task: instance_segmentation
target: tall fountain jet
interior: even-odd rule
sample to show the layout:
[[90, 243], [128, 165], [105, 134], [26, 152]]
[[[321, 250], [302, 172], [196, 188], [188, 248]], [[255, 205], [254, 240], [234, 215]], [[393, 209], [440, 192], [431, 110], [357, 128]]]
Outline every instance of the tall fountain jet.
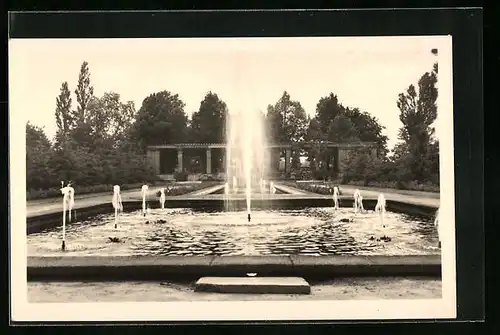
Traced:
[[227, 209], [232, 200], [243, 194], [246, 201], [247, 220], [251, 222], [251, 206], [252, 198], [255, 194], [261, 192], [262, 181], [266, 180], [268, 168], [267, 142], [263, 115], [259, 109], [253, 106], [255, 102], [248, 95], [248, 87], [239, 86], [236, 82], [235, 89], [235, 94], [238, 98], [238, 105], [228, 107], [231, 107], [226, 119], [226, 182], [232, 185], [233, 189], [233, 194], [227, 196], [226, 209]]

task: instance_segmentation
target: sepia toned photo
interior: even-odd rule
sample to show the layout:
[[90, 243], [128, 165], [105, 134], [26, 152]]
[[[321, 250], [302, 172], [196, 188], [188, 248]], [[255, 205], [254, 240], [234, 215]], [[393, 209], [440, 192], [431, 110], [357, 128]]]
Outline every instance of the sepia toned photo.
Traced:
[[454, 318], [456, 314], [451, 36], [382, 36], [374, 37], [93, 39], [10, 39], [9, 44], [9, 66], [11, 202], [11, 299], [13, 319], [25, 321], [313, 320], [349, 320], [433, 318]]

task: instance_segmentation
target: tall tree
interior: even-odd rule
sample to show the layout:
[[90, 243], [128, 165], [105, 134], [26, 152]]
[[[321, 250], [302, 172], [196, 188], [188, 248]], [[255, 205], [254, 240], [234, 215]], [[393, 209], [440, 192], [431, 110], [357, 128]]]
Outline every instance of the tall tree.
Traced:
[[93, 87], [90, 82], [90, 73], [88, 64], [85, 60], [81, 66], [79, 75], [78, 79], [78, 83], [75, 92], [77, 103], [77, 108], [76, 113], [81, 123], [85, 120], [85, 112], [87, 111], [87, 107], [91, 100], [93, 96], [94, 91]]
[[199, 143], [204, 142], [210, 142], [215, 143], [224, 141], [226, 134], [226, 120], [228, 111], [226, 103], [219, 98], [216, 93], [208, 92], [200, 104], [199, 110], [193, 113], [190, 126], [191, 128], [191, 135], [193, 140]]
[[400, 129], [399, 134], [399, 138], [405, 142], [407, 150], [409, 169], [411, 170], [414, 180], [422, 181], [426, 179], [428, 173], [425, 159], [429, 153], [429, 149], [433, 139], [434, 130], [433, 125], [437, 115], [437, 107], [436, 102], [438, 93], [436, 88], [437, 78], [437, 66], [434, 64], [433, 71], [425, 73], [418, 81], [418, 93], [414, 85], [410, 85], [405, 93], [399, 94], [397, 105], [400, 110], [400, 120], [403, 125]]
[[186, 137], [187, 125], [188, 120], [184, 110], [185, 105], [178, 95], [167, 91], [162, 91], [150, 95], [143, 100], [141, 107], [137, 113], [132, 130], [134, 140], [138, 142], [143, 151], [147, 145], [156, 145], [168, 143], [179, 143], [184, 141]]
[[[293, 101], [287, 91], [284, 91], [281, 97], [274, 106], [270, 105], [268, 107], [267, 119], [269, 135], [271, 141], [277, 143], [294, 143], [303, 142], [307, 137], [308, 118], [304, 109], [298, 101]], [[292, 167], [297, 169], [300, 165], [300, 157], [302, 153], [298, 151], [294, 151], [292, 154]]]
[[93, 97], [94, 90], [90, 80], [90, 73], [88, 64], [85, 60], [81, 66], [78, 79], [77, 87], [75, 90], [77, 104], [77, 108], [74, 112], [74, 117], [77, 123], [75, 130], [73, 132], [73, 137], [78, 146], [90, 146], [92, 142], [91, 134], [91, 128], [88, 122], [88, 106]]
[[71, 95], [67, 82], [63, 82], [61, 86], [60, 93], [56, 100], [56, 109], [55, 114], [57, 130], [56, 133], [56, 146], [63, 146], [71, 132], [76, 126], [76, 120], [75, 120], [71, 110], [71, 106], [72, 102]]
[[286, 90], [274, 106], [269, 105], [268, 110], [267, 119], [270, 126], [271, 133], [270, 135], [275, 142], [282, 142], [287, 143], [292, 142], [301, 142], [306, 138], [308, 122], [307, 124], [307, 116], [305, 111], [301, 105], [300, 102], [291, 100], [290, 96]]
[[[199, 110], [193, 113], [190, 124], [190, 137], [194, 142], [201, 143], [220, 143], [225, 141], [226, 137], [226, 121], [228, 117], [228, 109], [226, 103], [219, 98], [217, 94], [210, 91], [206, 94], [204, 98], [200, 103]], [[219, 150], [213, 150], [211, 166], [216, 170], [222, 168], [223, 160], [222, 152]], [[204, 161], [206, 158], [204, 150], [198, 150], [196, 157], [192, 157], [197, 161]]]
[[343, 113], [345, 109], [339, 102], [337, 95], [331, 93], [327, 96], [321, 98], [317, 104], [316, 109], [316, 113], [315, 117], [320, 125], [320, 129], [322, 134], [326, 134], [330, 124], [339, 114]]

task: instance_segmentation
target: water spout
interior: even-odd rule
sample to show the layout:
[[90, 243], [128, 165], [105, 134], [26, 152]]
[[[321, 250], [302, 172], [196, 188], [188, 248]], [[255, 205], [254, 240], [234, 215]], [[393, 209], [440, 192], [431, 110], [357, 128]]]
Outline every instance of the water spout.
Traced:
[[440, 208], [437, 209], [435, 216], [434, 224], [437, 229], [438, 235], [438, 247], [441, 248], [441, 233], [440, 216]]
[[361, 194], [359, 190], [360, 189], [356, 189], [353, 195], [354, 201], [354, 212], [355, 214], [358, 213], [359, 209], [360, 209], [360, 205], [359, 205]]
[[74, 189], [71, 185], [71, 183], [68, 183], [67, 187], [68, 193], [68, 200], [67, 198], [68, 206], [68, 212], [69, 216], [68, 217], [70, 223], [72, 220], [72, 213], [75, 202], [74, 199]]
[[66, 211], [68, 206], [69, 198], [69, 190], [68, 186], [64, 187], [64, 183], [65, 182], [61, 181], [61, 188], [60, 190], [63, 196], [63, 219], [62, 240], [62, 251], [65, 251], [66, 247], [65, 241], [66, 229]]
[[236, 193], [237, 191], [237, 180], [236, 176], [233, 176], [233, 184], [232, 182], [233, 188], [233, 192]]
[[363, 204], [363, 198], [360, 194], [358, 201], [359, 212], [360, 211], [362, 214], [365, 210]]
[[337, 210], [339, 209], [339, 200], [338, 202], [339, 194], [339, 190], [337, 186], [334, 186], [333, 191], [333, 195], [334, 209]]
[[114, 185], [113, 189], [113, 193], [112, 204], [115, 211], [115, 221], [114, 228], [117, 228], [118, 220], [118, 213], [123, 210], [123, 206], [121, 197], [120, 192], [120, 186], [118, 185]]
[[146, 214], [146, 200], [148, 189], [148, 185], [143, 185], [141, 189], [142, 201], [142, 207], [143, 215], [145, 218]]
[[380, 222], [383, 228], [384, 226], [384, 219], [386, 208], [386, 202], [384, 194], [380, 193], [378, 197], [376, 206], [375, 207], [375, 212], [379, 213], [380, 221]]
[[160, 191], [160, 199], [159, 199], [162, 211], [164, 208], [164, 207], [166, 199], [165, 192], [165, 188], [161, 188]]

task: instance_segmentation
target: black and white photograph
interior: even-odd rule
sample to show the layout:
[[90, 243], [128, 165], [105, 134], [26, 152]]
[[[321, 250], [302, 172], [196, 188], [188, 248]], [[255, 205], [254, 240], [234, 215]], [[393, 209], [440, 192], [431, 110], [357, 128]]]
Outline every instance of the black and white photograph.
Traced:
[[312, 37], [9, 39], [9, 92], [11, 195], [11, 296], [13, 318], [20, 321], [337, 320], [456, 318], [452, 57], [452, 36], [362, 36], [358, 37]]

